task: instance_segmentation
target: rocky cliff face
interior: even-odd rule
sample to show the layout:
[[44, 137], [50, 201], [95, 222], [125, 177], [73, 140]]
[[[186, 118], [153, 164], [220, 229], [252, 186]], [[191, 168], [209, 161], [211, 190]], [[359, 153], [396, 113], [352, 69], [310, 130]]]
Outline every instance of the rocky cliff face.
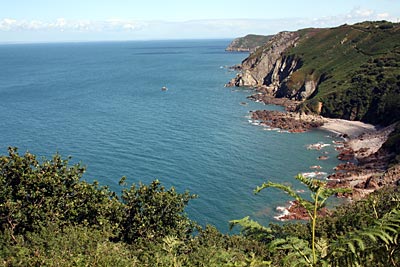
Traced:
[[233, 79], [228, 84], [228, 86], [262, 87], [266, 88], [270, 95], [278, 97], [287, 97], [292, 99], [301, 100], [305, 99], [313, 93], [317, 87], [318, 81], [313, 79], [309, 79], [305, 81], [296, 89], [289, 89], [288, 82], [289, 84], [291, 75], [303, 65], [301, 59], [295, 56], [284, 54], [287, 50], [295, 46], [300, 37], [297, 32], [281, 32], [270, 39], [266, 45], [258, 49], [242, 62], [242, 71]]
[[257, 88], [259, 93], [274, 97], [303, 101], [297, 108], [308, 113], [317, 113], [327, 117], [339, 118], [351, 120], [358, 120], [369, 123], [387, 125], [400, 120], [400, 75], [399, 71], [400, 63], [400, 23], [381, 22], [365, 22], [352, 25], [344, 25], [333, 28], [316, 29], [312, 28], [304, 29], [293, 32], [281, 32], [272, 37], [268, 42], [249, 55], [238, 68], [242, 71], [226, 85], [231, 86], [243, 86]]
[[[360, 136], [358, 143], [363, 142], [364, 146], [353, 149], [345, 146], [338, 158], [347, 161], [354, 159], [358, 160], [358, 165], [346, 163], [338, 167], [338, 172], [329, 177], [334, 180], [330, 186], [354, 187], [363, 194], [387, 184], [400, 184], [399, 176], [400, 171], [400, 23], [381, 22], [368, 22], [323, 29], [305, 29], [294, 32], [282, 32], [274, 36], [264, 45], [253, 52], [235, 69], [241, 71], [226, 86], [242, 86], [254, 88], [257, 93], [248, 98], [272, 104], [294, 102], [293, 106], [286, 105], [287, 110], [298, 111], [299, 116], [305, 113], [315, 113], [327, 117], [361, 121], [377, 125], [394, 127], [393, 131], [381, 137], [379, 143], [371, 154], [362, 158], [355, 155], [364, 155], [371, 150], [371, 144], [377, 137]], [[311, 125], [303, 125], [304, 120], [294, 121], [291, 113], [283, 114], [272, 111], [254, 111], [251, 118], [271, 127], [278, 127], [294, 132], [313, 127], [314, 120]]]
[[[257, 93], [249, 98], [266, 103], [277, 103], [269, 99], [280, 100], [297, 100], [295, 106], [289, 109], [309, 113], [315, 113], [326, 117], [360, 121], [382, 126], [387, 126], [395, 123], [400, 124], [400, 24], [383, 21], [376, 22], [364, 22], [351, 25], [343, 25], [338, 27], [319, 29], [311, 28], [299, 30], [295, 32], [282, 32], [275, 35], [264, 45], [260, 47], [248, 56], [237, 69], [241, 71], [226, 86], [243, 86], [255, 88]], [[393, 155], [391, 161], [393, 165], [400, 163], [400, 135], [399, 130], [384, 143], [383, 147]]]

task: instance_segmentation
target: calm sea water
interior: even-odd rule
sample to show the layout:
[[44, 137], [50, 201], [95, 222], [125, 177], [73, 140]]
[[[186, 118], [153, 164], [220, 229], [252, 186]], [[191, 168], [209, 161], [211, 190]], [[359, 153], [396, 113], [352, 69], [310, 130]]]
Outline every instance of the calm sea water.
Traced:
[[[224, 48], [229, 44], [229, 40], [197, 40], [193, 41], [171, 41], [1, 45], [0, 54], [0, 153], [6, 155], [8, 146], [17, 146], [22, 154], [27, 150], [40, 156], [49, 157], [57, 152], [64, 156], [72, 155], [74, 162], [81, 162], [88, 167], [84, 179], [89, 181], [96, 180], [119, 192], [118, 180], [123, 176], [127, 176], [129, 182], [136, 183], [140, 181], [147, 183], [157, 178], [167, 187], [175, 186], [182, 193], [185, 189], [200, 196], [192, 201], [187, 208], [188, 216], [203, 225], [209, 223], [215, 225], [222, 231], [228, 231], [228, 220], [241, 218], [248, 215], [266, 225], [277, 215], [276, 206], [284, 206], [288, 199], [286, 195], [277, 190], [266, 190], [254, 197], [252, 190], [266, 180], [285, 183], [300, 188], [293, 178], [298, 172], [309, 172], [310, 165], [322, 165], [325, 172], [331, 172], [337, 162], [332, 146], [323, 150], [330, 153], [330, 160], [320, 162], [316, 159], [323, 151], [306, 150], [306, 146], [317, 141], [332, 143], [327, 132], [317, 131], [301, 134], [291, 134], [265, 130], [248, 122], [248, 111], [256, 109], [281, 109], [275, 106], [266, 106], [245, 100], [249, 91], [224, 88], [224, 84], [236, 74], [225, 67], [239, 63], [245, 58], [246, 54], [224, 52]], [[165, 92], [160, 91], [162, 86], [167, 86], [169, 90]], [[245, 106], [239, 105], [242, 101], [249, 103]]]

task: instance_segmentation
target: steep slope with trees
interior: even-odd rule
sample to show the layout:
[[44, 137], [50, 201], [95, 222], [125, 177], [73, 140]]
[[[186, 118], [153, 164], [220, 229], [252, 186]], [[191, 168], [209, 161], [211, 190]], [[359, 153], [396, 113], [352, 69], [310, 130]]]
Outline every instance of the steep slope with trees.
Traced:
[[319, 113], [323, 116], [353, 120], [359, 120], [375, 124], [388, 125], [399, 120], [400, 116], [400, 49], [400, 23], [380, 22], [366, 22], [353, 25], [345, 25], [334, 28], [318, 29], [305, 29], [294, 32], [282, 32], [271, 38], [268, 43], [258, 49], [242, 62], [242, 72], [228, 84], [236, 86], [265, 87], [270, 95], [277, 97], [284, 97], [304, 101], [298, 108], [303, 111]]
[[[365, 22], [352, 25], [344, 25], [333, 28], [311, 28], [299, 30], [295, 32], [282, 32], [275, 35], [263, 46], [259, 48], [242, 62], [240, 73], [228, 83], [228, 86], [243, 86], [256, 88], [258, 96], [265, 95], [276, 98], [285, 98], [300, 101], [297, 105], [297, 111], [307, 113], [318, 114], [325, 117], [352, 120], [357, 120], [381, 126], [386, 126], [398, 123], [400, 119], [400, 24], [383, 21], [376, 22]], [[394, 163], [399, 163], [398, 126], [383, 147], [391, 156], [389, 162]]]

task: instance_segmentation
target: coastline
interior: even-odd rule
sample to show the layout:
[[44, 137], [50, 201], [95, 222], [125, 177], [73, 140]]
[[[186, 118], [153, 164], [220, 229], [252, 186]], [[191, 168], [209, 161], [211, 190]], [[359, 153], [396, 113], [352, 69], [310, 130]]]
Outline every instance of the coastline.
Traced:
[[[295, 112], [292, 107], [296, 104], [289, 99], [276, 101], [271, 100], [271, 96], [257, 94], [257, 98], [252, 96], [248, 98], [254, 101], [262, 102], [265, 104], [277, 104], [286, 107], [286, 112], [263, 110], [250, 111], [252, 121], [259, 125], [292, 133], [304, 132], [316, 129], [327, 131], [343, 138], [343, 141], [338, 144], [336, 149], [340, 154], [336, 157], [342, 161], [326, 179], [328, 187], [333, 188], [339, 187], [352, 189], [352, 193], [338, 196], [356, 200], [362, 198], [380, 188], [387, 185], [395, 184], [400, 174], [400, 165], [388, 170], [388, 160], [389, 154], [381, 148], [387, 139], [389, 135], [394, 129], [394, 125], [383, 128], [358, 121], [353, 121], [341, 119], [326, 118], [319, 115], [311, 115]], [[286, 207], [277, 207], [277, 210], [281, 213], [274, 218], [281, 221], [288, 220], [308, 220], [307, 213], [303, 207], [295, 201], [291, 201]], [[320, 215], [330, 214], [328, 210], [323, 210]]]
[[[357, 121], [351, 121], [339, 119], [333, 119], [322, 117], [320, 118], [325, 121], [323, 125], [315, 128], [333, 133], [344, 138], [344, 141], [337, 148], [339, 155], [337, 156], [343, 163], [338, 165], [333, 173], [327, 176], [327, 186], [331, 188], [335, 188], [339, 187], [352, 189], [352, 193], [338, 196], [347, 198], [351, 200], [359, 200], [378, 189], [386, 185], [395, 184], [400, 174], [400, 167], [397, 166], [387, 171], [386, 156], [385, 152], [381, 152], [380, 149], [394, 128], [393, 125], [379, 130], [376, 126]], [[274, 217], [276, 219], [280, 221], [295, 220], [308, 220], [309, 216], [304, 207], [297, 201], [291, 201], [284, 207], [276, 207], [280, 214]], [[318, 213], [322, 216], [330, 215], [330, 211], [325, 208]], [[315, 119], [315, 115], [309, 118]]]
[[332, 132], [340, 135], [347, 136], [352, 139], [356, 138], [363, 134], [377, 134], [378, 130], [375, 125], [365, 123], [358, 121], [352, 121], [341, 119], [333, 119], [324, 117], [324, 124], [318, 128], [320, 129]]

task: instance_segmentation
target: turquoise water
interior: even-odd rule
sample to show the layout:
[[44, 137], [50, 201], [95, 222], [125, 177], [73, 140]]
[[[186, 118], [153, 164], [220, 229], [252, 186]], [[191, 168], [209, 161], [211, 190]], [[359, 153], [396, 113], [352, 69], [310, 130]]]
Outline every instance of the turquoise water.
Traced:
[[[277, 214], [275, 207], [286, 205], [287, 196], [279, 191], [267, 190], [256, 196], [252, 195], [252, 190], [266, 180], [288, 183], [300, 188], [293, 178], [298, 172], [309, 172], [311, 165], [323, 165], [322, 171], [330, 172], [337, 163], [332, 145], [324, 150], [329, 152], [330, 159], [326, 161], [317, 161], [323, 151], [307, 150], [307, 145], [318, 141], [331, 143], [328, 133], [320, 131], [298, 134], [291, 134], [265, 130], [248, 122], [248, 111], [256, 109], [277, 109], [281, 108], [247, 101], [248, 91], [224, 88], [224, 84], [236, 74], [224, 67], [240, 63], [247, 54], [225, 52], [224, 48], [229, 44], [229, 40], [198, 40], [194, 41], [167, 41], [4, 45], [0, 45], [0, 152], [5, 155], [8, 146], [17, 146], [21, 153], [27, 151], [48, 157], [57, 152], [64, 156], [72, 155], [74, 162], [81, 162], [88, 167], [84, 179], [89, 181], [96, 180], [119, 191], [118, 180], [125, 175], [129, 182], [149, 182], [157, 178], [167, 187], [174, 186], [180, 191], [188, 190], [200, 196], [189, 204], [187, 211], [190, 217], [203, 225], [210, 223], [216, 225], [221, 231], [228, 232], [228, 221], [249, 215], [254, 219], [266, 224]], [[169, 87], [167, 92], [160, 91], [162, 86]], [[249, 103], [245, 106], [239, 105], [242, 101]]]

